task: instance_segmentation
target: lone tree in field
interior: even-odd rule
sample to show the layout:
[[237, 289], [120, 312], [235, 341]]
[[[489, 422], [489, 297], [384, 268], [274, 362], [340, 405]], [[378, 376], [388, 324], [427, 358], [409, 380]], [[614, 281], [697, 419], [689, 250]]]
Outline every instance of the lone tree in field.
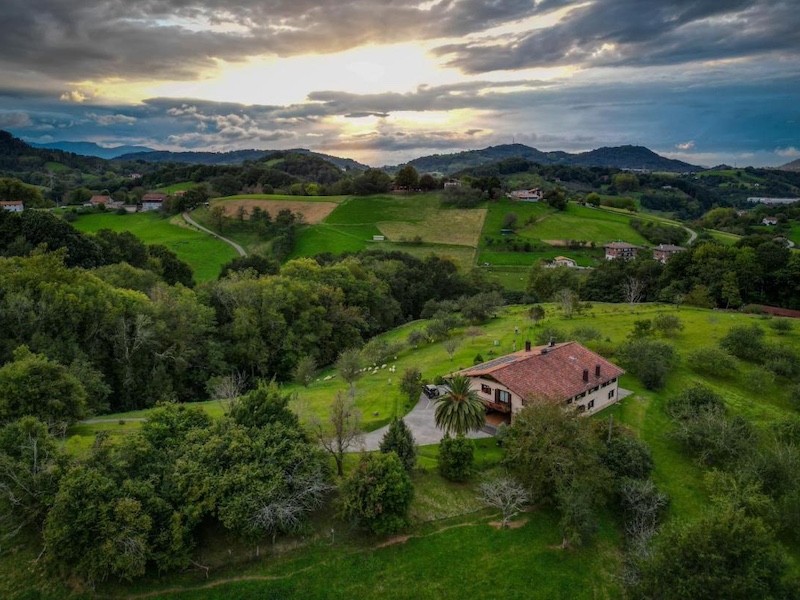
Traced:
[[357, 348], [352, 348], [341, 352], [336, 362], [336, 367], [342, 379], [350, 385], [350, 394], [351, 398], [355, 398], [355, 383], [361, 375], [361, 353]]
[[534, 325], [538, 325], [539, 322], [545, 318], [545, 311], [543, 307], [539, 305], [532, 305], [528, 312], [529, 319], [533, 321]]
[[305, 356], [299, 359], [293, 373], [295, 382], [306, 388], [313, 380], [317, 367], [315, 359], [311, 356]]
[[455, 338], [449, 338], [443, 342], [443, 346], [447, 352], [450, 360], [452, 361], [454, 353], [459, 345], [459, 341]]
[[622, 284], [623, 297], [633, 311], [635, 304], [641, 302], [644, 295], [644, 284], [640, 279], [629, 276]]
[[384, 453], [395, 452], [407, 471], [412, 471], [416, 464], [417, 448], [413, 436], [411, 432], [403, 420], [395, 418], [390, 425], [380, 444], [380, 452]]
[[450, 391], [437, 401], [435, 412], [436, 426], [444, 430], [446, 434], [465, 435], [471, 431], [476, 431], [481, 429], [485, 423], [485, 406], [478, 396], [476, 391], [471, 388], [471, 381], [469, 377], [462, 375], [456, 375], [450, 379], [448, 384]]
[[502, 513], [501, 528], [506, 528], [511, 518], [518, 514], [530, 500], [530, 495], [523, 485], [510, 478], [502, 477], [480, 484], [480, 498], [488, 506], [499, 509]]
[[346, 397], [342, 392], [338, 392], [331, 405], [327, 425], [315, 417], [311, 420], [310, 429], [323, 448], [332, 455], [336, 463], [338, 476], [343, 476], [343, 459], [346, 452], [360, 443], [362, 436], [360, 425], [361, 416], [352, 399]]

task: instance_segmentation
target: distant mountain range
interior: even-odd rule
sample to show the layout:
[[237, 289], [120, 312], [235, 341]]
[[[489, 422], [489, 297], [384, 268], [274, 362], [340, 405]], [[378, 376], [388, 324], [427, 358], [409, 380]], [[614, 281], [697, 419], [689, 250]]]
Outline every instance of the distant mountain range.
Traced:
[[90, 156], [108, 159], [114, 159], [127, 154], [142, 152], [153, 152], [152, 148], [141, 146], [123, 145], [111, 147], [104, 147], [92, 142], [56, 141], [58, 142], [42, 143], [27, 142], [31, 147], [44, 149], [59, 150], [85, 156]]
[[[604, 147], [586, 152], [573, 154], [562, 151], [545, 152], [522, 144], [508, 144], [450, 154], [432, 155], [411, 160], [406, 164], [414, 166], [420, 173], [437, 173], [448, 175], [471, 168], [509, 158], [521, 158], [544, 165], [592, 166], [625, 169], [638, 169], [651, 171], [688, 172], [703, 170], [703, 167], [663, 157], [643, 146], [634, 146]], [[396, 173], [403, 165], [382, 167], [387, 173]]]
[[147, 162], [164, 163], [181, 163], [215, 165], [237, 165], [247, 160], [269, 160], [270, 155], [280, 152], [311, 155], [320, 158], [333, 164], [345, 171], [363, 171], [370, 167], [351, 159], [338, 157], [311, 151], [307, 149], [300, 148], [287, 150], [261, 150], [253, 149], [222, 152], [195, 152], [191, 151], [183, 152], [158, 151], [138, 152], [124, 155], [119, 158], [126, 160], [143, 160]]
[[800, 171], [800, 158], [779, 167], [777, 168], [781, 170], [796, 171]]

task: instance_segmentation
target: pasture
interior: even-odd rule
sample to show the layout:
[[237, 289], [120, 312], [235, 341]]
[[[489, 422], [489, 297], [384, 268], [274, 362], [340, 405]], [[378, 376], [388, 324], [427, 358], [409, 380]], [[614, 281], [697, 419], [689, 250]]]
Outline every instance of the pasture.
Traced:
[[96, 213], [83, 215], [71, 224], [82, 232], [93, 233], [101, 229], [108, 229], [119, 232], [127, 231], [135, 235], [146, 244], [161, 244], [174, 251], [180, 259], [188, 263], [193, 269], [195, 281], [200, 282], [215, 279], [219, 275], [222, 266], [237, 256], [236, 251], [228, 245], [209, 235], [188, 226], [180, 216], [165, 218], [155, 213], [140, 213], [120, 215], [112, 213]]

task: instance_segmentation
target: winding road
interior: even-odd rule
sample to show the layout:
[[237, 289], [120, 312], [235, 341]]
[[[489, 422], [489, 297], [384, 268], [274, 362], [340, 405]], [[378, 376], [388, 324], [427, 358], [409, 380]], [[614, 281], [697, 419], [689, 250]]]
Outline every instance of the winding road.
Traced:
[[234, 248], [241, 257], [247, 256], [246, 251], [238, 244], [200, 225], [191, 218], [188, 212], [184, 212], [182, 215], [183, 219], [190, 225], [200, 230], [209, 234]]

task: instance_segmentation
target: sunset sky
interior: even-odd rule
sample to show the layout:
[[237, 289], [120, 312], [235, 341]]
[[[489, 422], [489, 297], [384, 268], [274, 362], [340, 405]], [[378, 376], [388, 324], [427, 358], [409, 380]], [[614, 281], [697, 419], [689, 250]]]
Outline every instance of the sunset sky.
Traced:
[[128, 143], [167, 149], [305, 148], [353, 158], [375, 166], [400, 163], [416, 156], [477, 148], [516, 141], [545, 150], [581, 151], [606, 145], [641, 144], [668, 156], [699, 164], [778, 165], [800, 157], [800, 13], [797, 0], [428, 0], [3, 0], [0, 6], [4, 35], [0, 64], [0, 126], [29, 141], [84, 140], [109, 145]]

